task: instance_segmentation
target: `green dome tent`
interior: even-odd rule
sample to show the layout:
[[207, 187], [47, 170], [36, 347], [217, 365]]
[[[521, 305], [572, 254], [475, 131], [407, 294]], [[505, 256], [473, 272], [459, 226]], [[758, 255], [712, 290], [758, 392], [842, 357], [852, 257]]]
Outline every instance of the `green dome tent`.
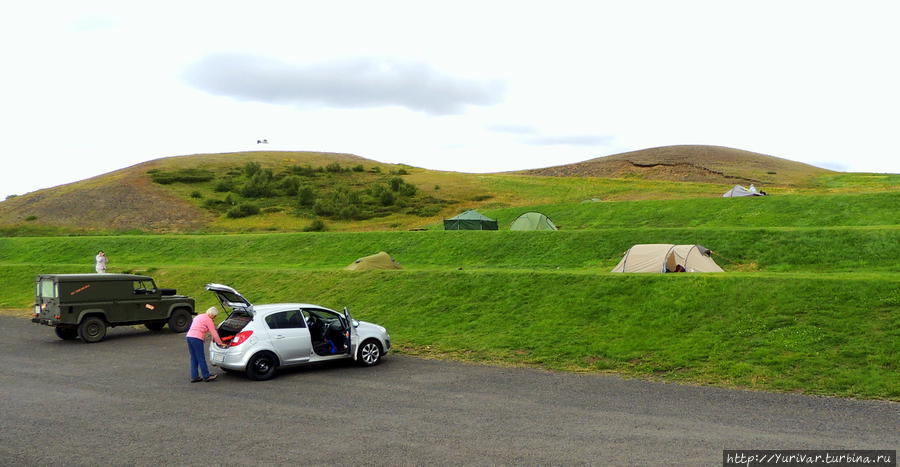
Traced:
[[369, 270], [398, 269], [402, 269], [401, 265], [392, 258], [388, 253], [382, 251], [378, 253], [358, 259], [353, 263], [344, 268], [346, 270], [352, 270], [356, 271]]
[[533, 212], [527, 212], [519, 216], [510, 226], [510, 230], [529, 231], [539, 230], [552, 231], [558, 230], [554, 223], [545, 215], [541, 213], [531, 211]]
[[496, 220], [487, 217], [479, 213], [475, 210], [468, 210], [452, 218], [444, 220], [444, 230], [498, 230], [498, 224]]

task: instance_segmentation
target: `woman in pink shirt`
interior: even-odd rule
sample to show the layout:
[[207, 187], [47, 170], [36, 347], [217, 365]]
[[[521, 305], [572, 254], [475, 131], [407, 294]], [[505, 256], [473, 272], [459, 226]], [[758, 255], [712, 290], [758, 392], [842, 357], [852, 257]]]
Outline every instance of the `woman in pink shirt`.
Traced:
[[210, 375], [206, 361], [204, 350], [204, 340], [207, 333], [211, 335], [216, 345], [224, 345], [217, 332], [213, 319], [218, 313], [217, 307], [211, 307], [203, 314], [197, 315], [193, 320], [186, 338], [190, 355], [190, 365], [191, 382], [198, 382], [202, 380], [208, 382], [213, 381], [217, 378], [216, 374]]

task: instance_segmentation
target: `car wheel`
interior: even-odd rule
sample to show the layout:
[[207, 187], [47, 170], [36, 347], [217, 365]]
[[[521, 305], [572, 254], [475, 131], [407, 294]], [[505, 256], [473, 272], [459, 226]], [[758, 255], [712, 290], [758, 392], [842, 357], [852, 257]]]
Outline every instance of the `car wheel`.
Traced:
[[374, 338], [363, 342], [358, 350], [357, 361], [360, 365], [367, 366], [373, 366], [379, 363], [382, 355], [382, 349], [380, 344]]
[[271, 379], [274, 375], [277, 364], [277, 359], [273, 354], [266, 352], [262, 352], [253, 356], [249, 361], [246, 368], [246, 375], [251, 379], [259, 381]]
[[63, 340], [70, 340], [75, 339], [78, 335], [78, 330], [74, 328], [62, 327], [55, 327], [55, 332], [58, 337]]
[[188, 330], [192, 319], [190, 313], [184, 309], [174, 310], [168, 321], [168, 325], [171, 330], [176, 333], [182, 333]]
[[146, 328], [152, 331], [159, 331], [164, 327], [166, 323], [157, 321], [158, 322], [149, 322], [144, 324]]
[[77, 332], [82, 341], [86, 343], [95, 343], [100, 341], [105, 337], [107, 329], [106, 323], [97, 316], [85, 318], [79, 326]]

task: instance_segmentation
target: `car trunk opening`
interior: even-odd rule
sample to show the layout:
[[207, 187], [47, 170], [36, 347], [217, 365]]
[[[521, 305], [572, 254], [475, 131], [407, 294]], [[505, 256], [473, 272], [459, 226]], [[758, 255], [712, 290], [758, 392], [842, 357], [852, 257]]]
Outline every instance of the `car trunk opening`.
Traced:
[[253, 320], [253, 315], [249, 311], [243, 310], [235, 310], [217, 327], [217, 331], [221, 339], [227, 343]]

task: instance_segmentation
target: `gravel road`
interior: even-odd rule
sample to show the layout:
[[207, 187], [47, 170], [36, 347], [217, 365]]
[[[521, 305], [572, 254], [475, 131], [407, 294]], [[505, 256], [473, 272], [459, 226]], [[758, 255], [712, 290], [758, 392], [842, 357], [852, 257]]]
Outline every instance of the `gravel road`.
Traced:
[[389, 355], [380, 366], [366, 369], [342, 363], [282, 372], [270, 382], [255, 382], [225, 373], [215, 383], [188, 383], [188, 355], [183, 335], [125, 327], [111, 329], [107, 340], [96, 344], [58, 340], [51, 329], [20, 318], [0, 316], [0, 443], [0, 465], [192, 464], [499, 465], [543, 464], [564, 465], [722, 465], [722, 449], [899, 449], [900, 404], [653, 383], [602, 375], [580, 375], [474, 365]]

